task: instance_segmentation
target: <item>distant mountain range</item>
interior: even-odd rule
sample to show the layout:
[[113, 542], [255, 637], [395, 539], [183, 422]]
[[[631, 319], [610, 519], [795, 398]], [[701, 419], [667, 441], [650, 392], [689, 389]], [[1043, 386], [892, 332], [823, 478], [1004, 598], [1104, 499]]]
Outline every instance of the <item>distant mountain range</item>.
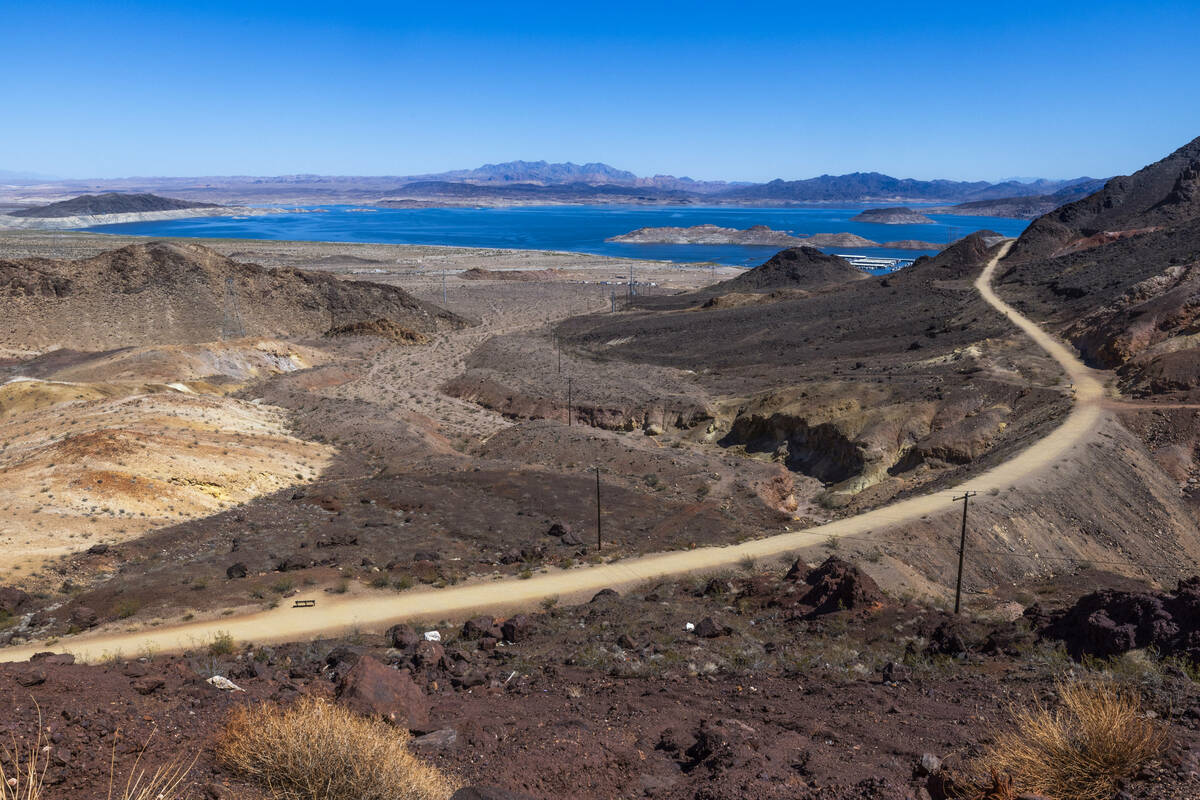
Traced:
[[1062, 191], [1065, 203], [1087, 192], [1073, 193], [1079, 187], [1094, 187], [1098, 182], [1090, 178], [1000, 182], [902, 179], [875, 172], [826, 175], [800, 180], [775, 180], [765, 183], [702, 181], [667, 175], [645, 177], [601, 163], [551, 163], [544, 161], [512, 161], [469, 169], [414, 176], [341, 176], [295, 175], [268, 177], [241, 176], [141, 178], [48, 181], [0, 188], [0, 202], [46, 203], [88, 192], [160, 193], [184, 200], [223, 203], [331, 203], [418, 202], [445, 205], [570, 204], [693, 204], [780, 205], [900, 203], [909, 202], [958, 204], [1021, 198], [1057, 198]]

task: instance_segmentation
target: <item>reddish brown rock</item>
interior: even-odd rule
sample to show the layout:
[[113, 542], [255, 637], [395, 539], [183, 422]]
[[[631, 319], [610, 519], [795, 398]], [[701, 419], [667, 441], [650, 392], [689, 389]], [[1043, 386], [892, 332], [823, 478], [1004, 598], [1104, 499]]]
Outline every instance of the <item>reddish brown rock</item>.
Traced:
[[336, 694], [338, 701], [347, 707], [365, 715], [384, 719], [400, 727], [412, 729], [427, 726], [429, 721], [429, 705], [426, 697], [413, 681], [409, 674], [389, 667], [371, 657], [362, 657], [338, 684]]

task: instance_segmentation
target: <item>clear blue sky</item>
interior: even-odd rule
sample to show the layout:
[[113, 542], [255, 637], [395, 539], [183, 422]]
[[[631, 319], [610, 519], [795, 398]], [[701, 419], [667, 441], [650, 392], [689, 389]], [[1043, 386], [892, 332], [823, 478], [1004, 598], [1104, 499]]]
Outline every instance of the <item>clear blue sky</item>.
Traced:
[[1128, 172], [1200, 135], [1200, 2], [972, 2], [684, 3], [360, 2], [356, 0], [85, 2], [0, 0], [0, 168], [78, 177], [231, 174], [413, 174], [515, 159], [602, 161], [643, 174], [667, 173], [709, 179], [761, 180], [873, 169], [902, 177], [980, 179], [1026, 176], [1067, 177]]

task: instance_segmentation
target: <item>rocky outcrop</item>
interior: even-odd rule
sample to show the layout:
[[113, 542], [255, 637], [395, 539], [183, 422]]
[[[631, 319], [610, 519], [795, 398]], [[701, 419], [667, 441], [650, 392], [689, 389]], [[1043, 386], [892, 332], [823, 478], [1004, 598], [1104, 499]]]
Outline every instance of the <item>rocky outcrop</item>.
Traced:
[[1176, 225], [1200, 216], [1200, 136], [1165, 158], [1130, 175], [1112, 178], [1099, 191], [1055, 210], [1035, 220], [1017, 241], [1008, 257], [1013, 261], [1052, 256], [1076, 240], [1107, 232]]
[[[1087, 595], [1065, 611], [1053, 616], [1043, 628], [1043, 635], [1063, 641], [1069, 652], [1076, 657], [1087, 655], [1106, 657], [1139, 648], [1154, 647], [1162, 656], [1180, 656], [1200, 665], [1200, 575], [1179, 581], [1175, 592], [1135, 592], [1104, 590]], [[1035, 621], [1041, 614], [1035, 606], [1025, 613]]]
[[865, 279], [868, 275], [840, 257], [825, 254], [814, 248], [805, 246], [783, 250], [764, 263], [736, 277], [712, 287], [712, 291], [759, 292], [783, 289], [812, 289], [832, 286]]

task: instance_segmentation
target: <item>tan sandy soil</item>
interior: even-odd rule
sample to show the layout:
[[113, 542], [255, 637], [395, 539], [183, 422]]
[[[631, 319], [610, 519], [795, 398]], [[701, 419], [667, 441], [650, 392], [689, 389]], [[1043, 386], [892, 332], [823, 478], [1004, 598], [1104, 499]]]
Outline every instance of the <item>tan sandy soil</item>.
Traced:
[[206, 516], [280, 488], [311, 480], [326, 467], [335, 449], [289, 435], [287, 417], [277, 408], [222, 396], [236, 385], [214, 386], [200, 379], [219, 373], [247, 378], [257, 374], [298, 369], [320, 357], [313, 351], [272, 342], [252, 341], [179, 348], [136, 348], [47, 370], [47, 378], [19, 379], [0, 385], [0, 416], [5, 434], [0, 449], [0, 562], [13, 569], [27, 569], [46, 557], [83, 548], [97, 541], [116, 543], [181, 520]]

